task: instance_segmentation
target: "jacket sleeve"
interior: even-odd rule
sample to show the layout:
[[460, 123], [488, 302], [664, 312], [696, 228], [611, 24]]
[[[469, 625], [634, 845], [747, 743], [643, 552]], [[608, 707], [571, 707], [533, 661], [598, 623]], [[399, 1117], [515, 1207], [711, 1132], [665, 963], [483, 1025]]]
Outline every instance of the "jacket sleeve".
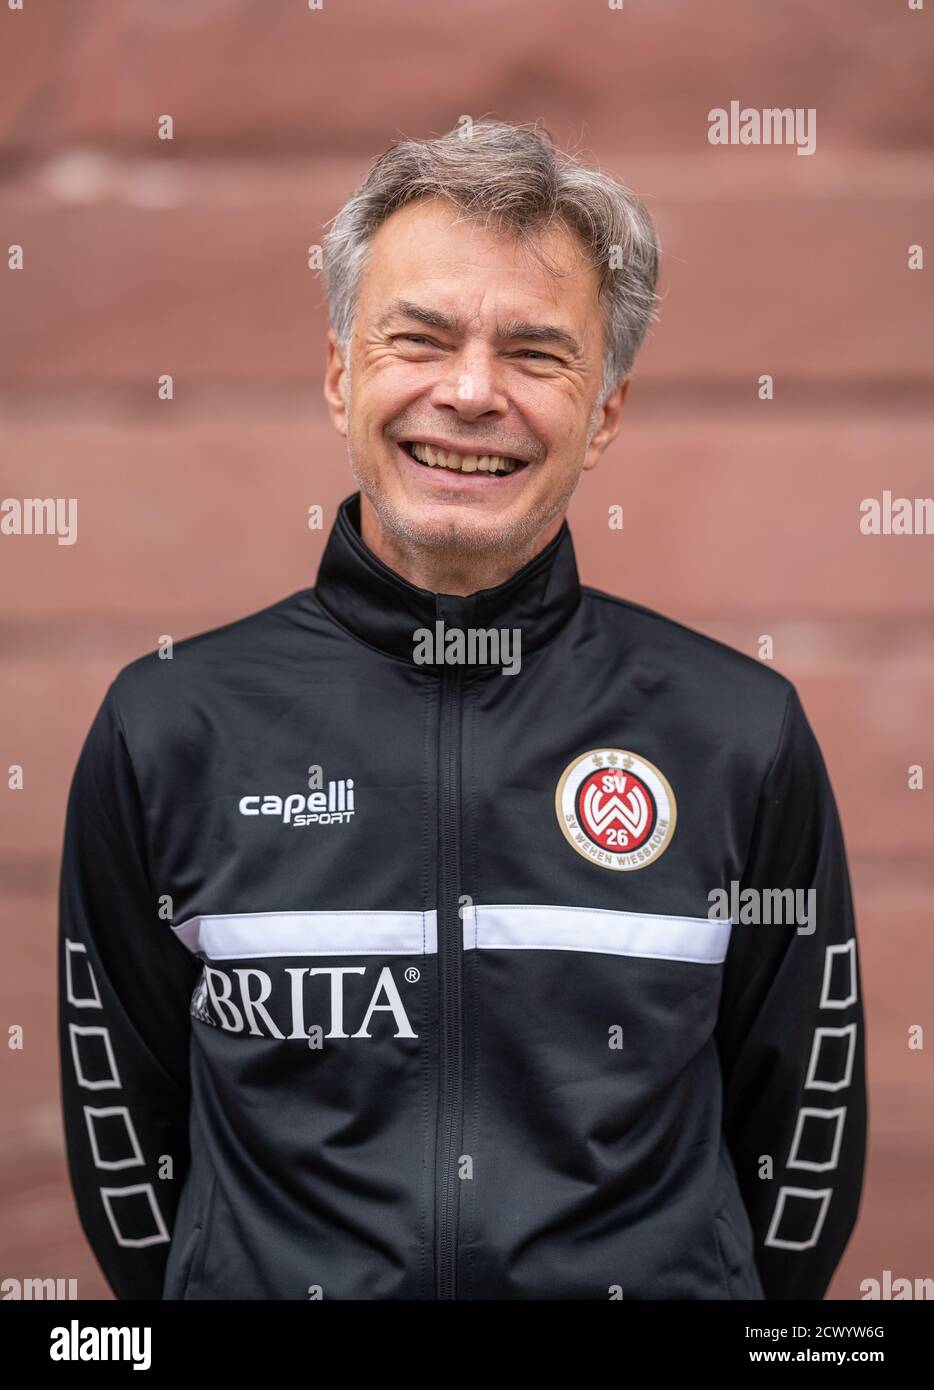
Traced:
[[69, 1173], [82, 1227], [117, 1298], [160, 1300], [177, 1202], [188, 1167], [188, 1081], [189, 1002], [199, 968], [159, 914], [159, 892], [149, 877], [142, 807], [112, 683], [90, 727], [74, 773], [67, 806], [59, 886], [58, 998], [60, 1082]]
[[[822, 1299], [855, 1224], [862, 1189], [867, 1120], [864, 1023], [860, 972], [849, 876], [841, 827], [822, 755], [793, 686], [789, 691], [780, 738], [761, 789], [728, 952], [717, 1030], [723, 1080], [724, 1130], [754, 1234], [756, 1263], [766, 1299]], [[798, 913], [789, 926], [790, 914], [776, 913], [777, 891], [793, 889]], [[749, 918], [750, 888], [755, 890], [761, 919], [756, 925]]]

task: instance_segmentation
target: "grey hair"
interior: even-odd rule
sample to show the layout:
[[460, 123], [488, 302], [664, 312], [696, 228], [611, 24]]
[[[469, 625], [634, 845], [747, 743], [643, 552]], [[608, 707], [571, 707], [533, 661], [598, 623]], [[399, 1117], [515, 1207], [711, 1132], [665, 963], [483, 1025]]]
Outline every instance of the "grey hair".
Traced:
[[536, 236], [554, 223], [575, 233], [600, 278], [599, 296], [604, 318], [605, 344], [601, 401], [627, 376], [650, 323], [657, 319], [656, 287], [661, 247], [650, 213], [632, 191], [616, 179], [557, 149], [547, 131], [538, 126], [484, 119], [438, 137], [397, 141], [376, 159], [361, 184], [329, 223], [324, 242], [324, 274], [332, 328], [347, 365], [359, 288], [372, 236], [393, 212], [420, 198], [441, 197], [462, 210], [466, 217], [513, 238], [541, 260]]

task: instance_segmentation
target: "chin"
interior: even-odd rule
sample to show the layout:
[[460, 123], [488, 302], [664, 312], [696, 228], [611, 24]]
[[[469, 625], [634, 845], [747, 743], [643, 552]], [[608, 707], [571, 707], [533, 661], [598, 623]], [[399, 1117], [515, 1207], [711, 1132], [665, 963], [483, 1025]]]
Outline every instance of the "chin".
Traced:
[[481, 516], [472, 507], [454, 504], [447, 506], [415, 504], [401, 509], [401, 526], [411, 538], [419, 540], [423, 545], [435, 545], [448, 548], [454, 545], [473, 545], [494, 542], [501, 531], [508, 528], [488, 513]]
[[435, 508], [430, 508], [427, 513], [412, 518], [411, 537], [423, 545], [481, 555], [508, 555], [520, 552], [540, 531], [542, 524], [539, 516], [513, 510], [499, 515], [486, 510], [482, 513], [466, 508], [451, 508], [446, 516], [438, 516]]

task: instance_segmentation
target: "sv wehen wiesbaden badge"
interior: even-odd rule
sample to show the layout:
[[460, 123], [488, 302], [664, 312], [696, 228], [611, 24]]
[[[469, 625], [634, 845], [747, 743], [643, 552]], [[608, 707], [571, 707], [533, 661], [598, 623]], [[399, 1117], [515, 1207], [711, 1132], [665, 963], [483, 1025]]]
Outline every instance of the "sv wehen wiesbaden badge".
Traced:
[[623, 871], [642, 869], [659, 857], [669, 845], [676, 825], [677, 811], [674, 793], [666, 778], [655, 765], [624, 749], [593, 749], [576, 757], [564, 771], [557, 785], [555, 804], [559, 824], [570, 845], [586, 859], [607, 869]]

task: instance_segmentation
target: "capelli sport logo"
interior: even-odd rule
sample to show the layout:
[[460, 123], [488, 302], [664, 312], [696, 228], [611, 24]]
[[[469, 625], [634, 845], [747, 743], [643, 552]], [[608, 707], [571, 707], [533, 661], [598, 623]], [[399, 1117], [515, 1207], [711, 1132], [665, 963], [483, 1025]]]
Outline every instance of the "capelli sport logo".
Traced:
[[283, 825], [298, 827], [321, 825], [350, 824], [355, 812], [354, 779], [347, 778], [327, 781], [327, 790], [314, 790], [308, 793], [293, 793], [283, 797], [276, 794], [249, 794], [242, 797], [238, 804], [239, 813], [245, 817], [270, 816], [277, 818]]
[[633, 871], [649, 865], [665, 851], [674, 833], [677, 813], [674, 791], [660, 770], [650, 762], [624, 749], [593, 749], [574, 758], [560, 777], [555, 797], [556, 814], [563, 833], [576, 852], [599, 866], [616, 871]]

